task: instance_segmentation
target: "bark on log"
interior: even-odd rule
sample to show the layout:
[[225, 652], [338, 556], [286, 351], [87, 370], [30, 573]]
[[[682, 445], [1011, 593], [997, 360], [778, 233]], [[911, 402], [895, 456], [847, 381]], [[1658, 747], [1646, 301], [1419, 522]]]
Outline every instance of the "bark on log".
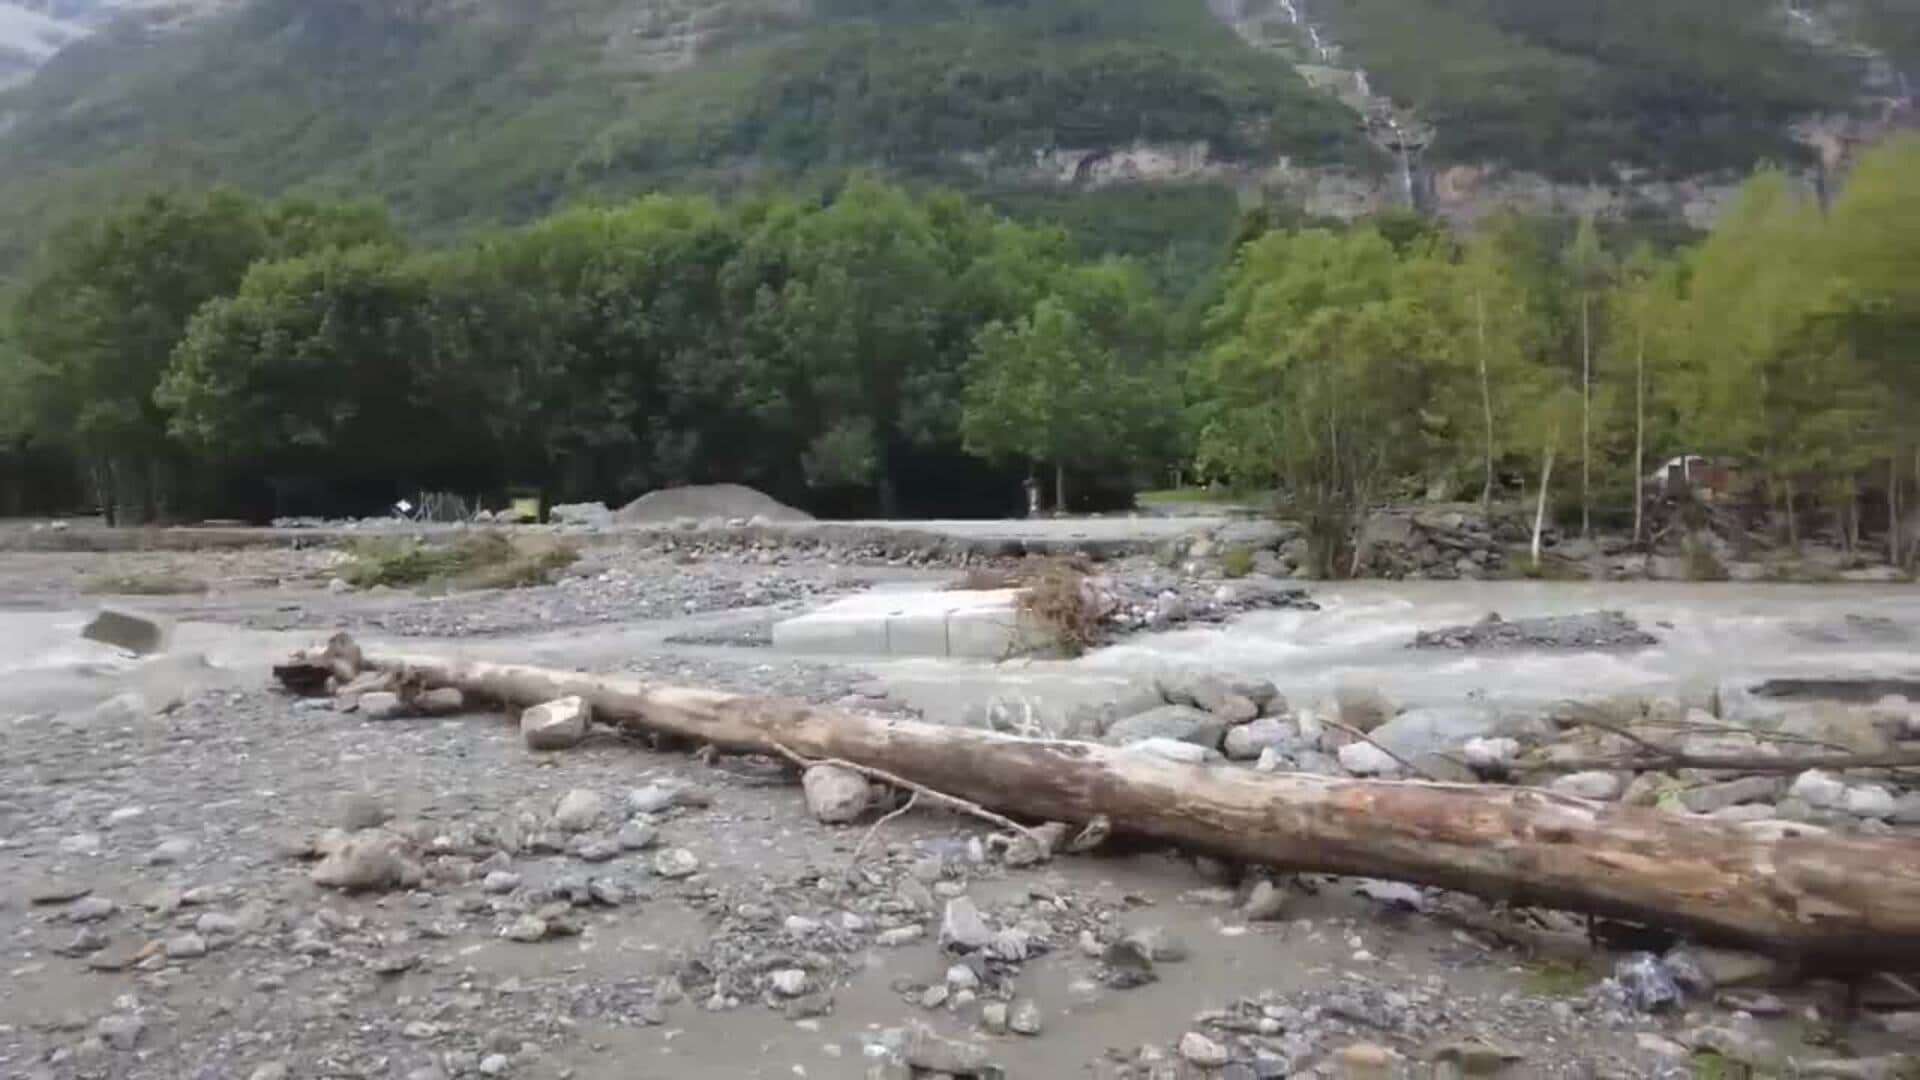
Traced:
[[534, 667], [419, 655], [376, 654], [365, 664], [514, 706], [529, 706], [571, 694], [590, 701], [596, 717], [625, 726], [705, 741], [727, 750], [846, 759], [1017, 816], [1074, 823], [1107, 816], [1115, 831], [1157, 838], [1201, 852], [1298, 871], [1386, 878], [1455, 889], [1498, 901], [1579, 911], [1643, 922], [1818, 964], [1888, 970], [1920, 958], [1920, 841], [1844, 835], [1792, 823], [1728, 824], [1566, 797], [1531, 788], [1353, 780], [1180, 763], [1083, 742], [1038, 740], [814, 707], [786, 701]]

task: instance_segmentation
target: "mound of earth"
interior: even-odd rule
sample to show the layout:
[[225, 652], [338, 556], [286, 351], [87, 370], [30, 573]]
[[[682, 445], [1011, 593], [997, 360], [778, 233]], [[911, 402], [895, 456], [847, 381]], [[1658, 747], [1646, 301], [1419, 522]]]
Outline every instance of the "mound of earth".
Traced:
[[747, 519], [758, 518], [775, 521], [812, 521], [812, 516], [747, 486], [734, 484], [717, 484], [660, 489], [640, 497], [619, 510], [614, 516], [617, 522], [630, 525], [667, 524], [679, 519]]
[[1478, 623], [1417, 632], [1412, 647], [1422, 649], [1573, 649], [1638, 648], [1658, 644], [1658, 640], [1621, 612], [1603, 610], [1572, 615], [1543, 617], [1506, 621], [1493, 612]]

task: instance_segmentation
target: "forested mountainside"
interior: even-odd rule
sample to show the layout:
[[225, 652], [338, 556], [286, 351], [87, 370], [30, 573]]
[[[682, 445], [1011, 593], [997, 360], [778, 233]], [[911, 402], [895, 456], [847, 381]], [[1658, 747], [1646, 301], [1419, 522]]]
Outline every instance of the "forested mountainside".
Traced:
[[863, 167], [970, 188], [1013, 205], [1077, 214], [1046, 192], [1152, 179], [1200, 185], [1153, 204], [1220, 226], [1223, 190], [1267, 187], [1274, 176], [1336, 176], [1357, 192], [1333, 211], [1420, 200], [1409, 157], [1529, 171], [1559, 183], [1614, 182], [1626, 167], [1652, 177], [1743, 174], [1758, 162], [1806, 159], [1796, 122], [1900, 98], [1920, 39], [1920, 0], [1796, 0], [1798, 7], [1737, 0], [436, 0], [252, 0], [171, 4], [19, 0], [0, 8], [90, 29], [0, 99], [0, 265], [16, 266], [50, 223], [140, 189], [227, 184], [262, 193], [347, 194], [385, 199], [410, 226], [445, 235], [471, 223], [525, 220], [570, 197], [665, 188], [738, 189]]

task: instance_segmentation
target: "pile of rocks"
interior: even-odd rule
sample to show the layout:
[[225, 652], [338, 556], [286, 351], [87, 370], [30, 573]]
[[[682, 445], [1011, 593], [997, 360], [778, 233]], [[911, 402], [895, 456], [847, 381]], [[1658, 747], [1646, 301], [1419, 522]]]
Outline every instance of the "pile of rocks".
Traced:
[[1376, 577], [1418, 579], [1479, 579], [1504, 569], [1508, 547], [1528, 541], [1525, 530], [1515, 522], [1497, 520], [1490, 525], [1480, 514], [1459, 510], [1379, 511], [1369, 519], [1363, 532], [1366, 574]]
[[[1401, 709], [1376, 690], [1346, 685], [1311, 706], [1291, 707], [1270, 682], [1234, 680], [1220, 675], [1176, 675], [1140, 683], [1116, 700], [1052, 721], [1042, 709], [1017, 710], [1004, 701], [978, 713], [974, 722], [1005, 730], [1097, 741], [1187, 762], [1235, 761], [1262, 770], [1390, 779], [1417, 776], [1453, 782], [1526, 783], [1578, 798], [1621, 802], [1724, 821], [1787, 820], [1869, 832], [1920, 830], [1920, 786], [1900, 770], [1822, 768], [1835, 754], [1920, 750], [1920, 709], [1900, 696], [1861, 706], [1829, 701], [1776, 705], [1761, 715], [1732, 687], [1697, 705], [1668, 697], [1626, 697], [1568, 707], [1556, 712], [1504, 710], [1482, 703]], [[1780, 764], [1747, 772], [1667, 766], [1652, 756], [1657, 750], [1697, 757], [1748, 757]], [[1725, 700], [1718, 714], [1706, 706]]]
[[1193, 577], [1132, 562], [1093, 578], [1089, 584], [1100, 594], [1106, 628], [1116, 635], [1178, 628], [1185, 625], [1221, 623], [1246, 612], [1265, 610], [1320, 610], [1304, 589], [1286, 586], [1269, 578], [1253, 577], [1231, 581]]
[[1605, 610], [1572, 615], [1506, 620], [1491, 612], [1479, 622], [1417, 632], [1411, 647], [1421, 649], [1529, 650], [1540, 649], [1574, 649], [1578, 650], [1642, 648], [1658, 644], [1660, 639], [1642, 629], [1638, 623], [1619, 611]]

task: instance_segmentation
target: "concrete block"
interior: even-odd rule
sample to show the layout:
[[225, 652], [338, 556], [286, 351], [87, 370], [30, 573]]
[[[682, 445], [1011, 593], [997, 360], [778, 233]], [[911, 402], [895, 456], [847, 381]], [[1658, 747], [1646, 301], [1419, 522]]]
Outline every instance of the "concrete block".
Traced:
[[774, 624], [773, 646], [784, 651], [820, 654], [920, 657], [997, 660], [1032, 647], [1037, 635], [1024, 630], [1018, 608], [1017, 589], [970, 591], [886, 591], [847, 598], [810, 613]]

